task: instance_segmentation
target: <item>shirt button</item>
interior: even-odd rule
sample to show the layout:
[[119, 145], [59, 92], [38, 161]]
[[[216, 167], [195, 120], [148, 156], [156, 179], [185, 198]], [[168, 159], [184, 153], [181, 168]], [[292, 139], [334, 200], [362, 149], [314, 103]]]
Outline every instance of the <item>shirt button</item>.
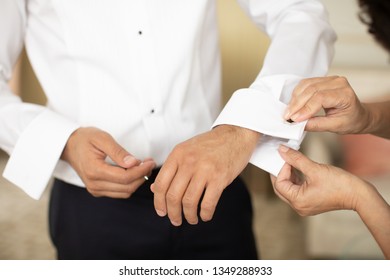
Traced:
[[152, 108], [150, 111], [151, 114], [154, 114], [155, 112], [154, 108], [153, 110]]
[[138, 33], [140, 35], [144, 34], [143, 33], [142, 30], [139, 30]]

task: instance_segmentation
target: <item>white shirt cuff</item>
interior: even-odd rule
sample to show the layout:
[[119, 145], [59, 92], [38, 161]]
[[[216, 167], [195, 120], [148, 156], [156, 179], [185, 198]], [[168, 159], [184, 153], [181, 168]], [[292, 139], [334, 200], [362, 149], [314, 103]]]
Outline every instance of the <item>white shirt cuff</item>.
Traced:
[[284, 145], [297, 150], [301, 147], [300, 146], [305, 134], [305, 132], [300, 140], [291, 140], [271, 137], [266, 135], [262, 136], [262, 137], [253, 153], [249, 162], [267, 172], [275, 176], [277, 176], [283, 166], [285, 162], [279, 154], [278, 149], [280, 145]]
[[30, 196], [35, 199], [40, 198], [50, 179], [69, 137], [78, 127], [77, 125], [47, 109], [46, 109], [36, 117], [23, 132], [19, 138], [8, 161], [3, 174], [5, 178], [22, 189]]
[[304, 129], [307, 122], [294, 123], [290, 123], [284, 120], [283, 116], [286, 105], [278, 100], [272, 95], [252, 89], [244, 89], [236, 92], [229, 101], [215, 122], [213, 126], [225, 124], [238, 126], [250, 129], [259, 132], [263, 134], [250, 160], [252, 164], [274, 175], [278, 174], [284, 163], [277, 150], [281, 143], [295, 149], [298, 149], [304, 137]]

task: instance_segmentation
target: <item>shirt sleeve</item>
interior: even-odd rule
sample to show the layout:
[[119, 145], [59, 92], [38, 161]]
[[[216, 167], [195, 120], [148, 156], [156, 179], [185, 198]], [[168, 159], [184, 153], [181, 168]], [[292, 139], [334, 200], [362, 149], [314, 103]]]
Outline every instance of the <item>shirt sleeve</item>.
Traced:
[[0, 148], [10, 155], [3, 174], [5, 178], [22, 189], [33, 198], [39, 199], [49, 181], [60, 156], [69, 136], [78, 126], [74, 123], [42, 106], [25, 103], [9, 89], [8, 84], [11, 77], [12, 69], [18, 58], [23, 47], [26, 23], [26, 9], [24, 0], [1, 0], [0, 5], [0, 122]]
[[304, 136], [304, 127], [306, 123], [290, 124], [282, 118], [286, 105], [290, 100], [292, 91], [301, 79], [309, 77], [326, 75], [334, 53], [334, 43], [336, 36], [328, 21], [327, 13], [322, 3], [315, 0], [237, 0], [242, 7], [261, 30], [265, 31], [271, 39], [271, 43], [265, 57], [263, 67], [258, 76], [249, 88], [239, 90], [235, 92], [213, 125], [229, 124], [247, 128], [257, 131], [263, 134], [251, 159], [251, 163], [277, 176], [284, 163], [277, 150], [280, 144], [284, 144], [298, 150]]

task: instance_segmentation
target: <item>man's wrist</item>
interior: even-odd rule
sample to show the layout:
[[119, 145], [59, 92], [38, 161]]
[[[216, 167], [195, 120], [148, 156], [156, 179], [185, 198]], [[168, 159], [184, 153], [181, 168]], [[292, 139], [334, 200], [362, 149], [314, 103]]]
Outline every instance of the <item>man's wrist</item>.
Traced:
[[73, 149], [72, 148], [72, 141], [75, 136], [78, 132], [80, 128], [72, 132], [72, 133], [69, 137], [66, 144], [65, 145], [60, 157], [60, 159], [65, 161], [69, 163], [70, 158], [69, 157], [69, 150]]
[[219, 133], [228, 133], [234, 136], [236, 140], [241, 142], [246, 145], [252, 146], [253, 148], [254, 149], [260, 139], [262, 134], [256, 131], [246, 128], [238, 126], [225, 124], [223, 125], [219, 125], [217, 126], [212, 129]]

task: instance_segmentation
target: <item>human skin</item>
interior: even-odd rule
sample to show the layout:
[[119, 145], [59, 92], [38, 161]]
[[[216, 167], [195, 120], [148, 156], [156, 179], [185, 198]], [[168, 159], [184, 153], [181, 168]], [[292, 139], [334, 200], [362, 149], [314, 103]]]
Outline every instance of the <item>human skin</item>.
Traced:
[[[151, 159], [146, 159], [142, 161], [134, 157], [116, 142], [111, 135], [99, 129], [91, 127], [77, 129], [69, 138], [62, 154], [61, 158], [69, 163], [76, 171], [84, 183], [89, 193], [96, 197], [127, 198], [131, 196], [145, 181], [144, 176], [149, 175], [155, 166], [155, 162]], [[111, 164], [106, 161], [108, 156], [115, 164]]]
[[[390, 139], [390, 101], [373, 103], [361, 103], [354, 90], [345, 77], [333, 76], [328, 77], [309, 78], [302, 80], [294, 90], [290, 102], [287, 107], [284, 117], [286, 120], [290, 119], [296, 122], [308, 120], [305, 130], [315, 132], [326, 131], [341, 134], [363, 134], [368, 133]], [[317, 115], [323, 108], [326, 115]]]
[[173, 225], [178, 226], [182, 224], [182, 212], [185, 218], [190, 224], [198, 224], [198, 206], [200, 206], [200, 217], [204, 222], [212, 219], [216, 206], [223, 191], [241, 172], [247, 164], [260, 138], [260, 133], [245, 128], [229, 125], [220, 125], [210, 131], [196, 136], [176, 146], [164, 164], [151, 188], [154, 194], [154, 203], [156, 211], [159, 216], [168, 216]]
[[[272, 183], [276, 194], [299, 214], [303, 216], [315, 215], [326, 212], [336, 210], [352, 210], [357, 212], [377, 242], [386, 258], [390, 259], [390, 207], [373, 185], [339, 168], [332, 166], [313, 162], [301, 153], [282, 145], [279, 149], [280, 154], [286, 162], [277, 177], [271, 176]], [[303, 179], [300, 180], [294, 175], [293, 168], [303, 173]]]
[[[167, 215], [173, 225], [178, 226], [182, 224], [182, 215], [184, 211], [184, 218], [191, 224], [198, 224], [198, 205], [200, 204], [200, 216], [203, 221], [208, 221], [212, 219], [216, 206], [223, 191], [241, 172], [248, 163], [251, 155], [260, 137], [259, 133], [244, 128], [228, 125], [221, 125], [208, 132], [196, 136], [184, 142], [177, 145], [168, 157], [151, 188], [154, 193], [154, 204], [158, 215], [163, 216]], [[147, 159], [142, 162], [134, 157], [116, 142], [108, 133], [93, 127], [80, 128], [71, 135], [62, 154], [62, 159], [71, 164], [81, 178], [89, 192], [95, 197], [128, 198], [145, 181], [144, 177], [151, 173], [152, 169], [156, 167], [155, 162], [151, 159]], [[106, 162], [107, 156], [115, 162], [115, 166]], [[200, 200], [204, 191], [202, 202]]]

